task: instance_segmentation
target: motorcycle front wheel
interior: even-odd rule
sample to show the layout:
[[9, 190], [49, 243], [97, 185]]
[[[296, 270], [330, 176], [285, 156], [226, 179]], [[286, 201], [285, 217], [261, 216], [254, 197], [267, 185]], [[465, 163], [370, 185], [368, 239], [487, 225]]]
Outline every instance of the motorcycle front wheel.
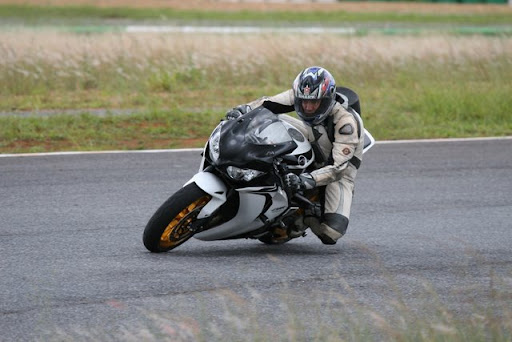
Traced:
[[179, 190], [166, 201], [160, 207], [153, 215], [146, 226], [143, 235], [143, 243], [148, 250], [155, 253], [165, 252], [175, 248], [182, 244], [192, 237], [195, 233], [192, 228], [192, 224], [196, 219], [200, 211], [210, 200], [212, 197], [202, 190], [194, 183], [190, 183]]

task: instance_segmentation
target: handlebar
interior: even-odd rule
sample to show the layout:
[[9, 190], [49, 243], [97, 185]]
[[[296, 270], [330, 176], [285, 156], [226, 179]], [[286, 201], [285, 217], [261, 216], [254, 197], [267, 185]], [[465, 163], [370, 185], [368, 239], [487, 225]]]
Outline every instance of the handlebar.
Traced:
[[304, 196], [300, 193], [293, 193], [290, 189], [286, 187], [283, 180], [283, 176], [290, 172], [287, 165], [284, 163], [282, 163], [277, 159], [274, 164], [278, 175], [281, 181], [281, 185], [286, 192], [290, 201], [295, 200], [299, 206], [310, 210], [314, 213], [320, 213], [321, 211], [320, 205], [313, 202]]

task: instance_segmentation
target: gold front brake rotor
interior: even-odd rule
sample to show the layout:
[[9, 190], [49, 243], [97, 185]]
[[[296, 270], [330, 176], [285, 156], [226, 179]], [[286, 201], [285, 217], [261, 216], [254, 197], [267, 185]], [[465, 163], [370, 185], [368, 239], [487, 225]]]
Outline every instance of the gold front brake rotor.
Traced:
[[196, 218], [202, 208], [208, 203], [211, 198], [210, 196], [204, 196], [192, 203], [175, 216], [174, 218], [165, 229], [160, 238], [159, 246], [162, 248], [172, 248], [178, 245], [182, 242], [190, 237], [194, 233], [191, 228], [191, 224]]

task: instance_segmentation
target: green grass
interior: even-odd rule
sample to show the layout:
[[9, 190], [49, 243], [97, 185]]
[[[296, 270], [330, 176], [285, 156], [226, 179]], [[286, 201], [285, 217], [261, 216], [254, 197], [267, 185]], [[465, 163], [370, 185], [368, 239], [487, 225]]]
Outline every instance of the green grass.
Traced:
[[[0, 118], [1, 132], [0, 151], [21, 152], [39, 152], [68, 149], [72, 150], [141, 149], [167, 147], [165, 148], [181, 147], [180, 141], [195, 139], [199, 137], [208, 137], [211, 128], [219, 122], [217, 115], [206, 112], [197, 113], [193, 116], [177, 111], [170, 113], [162, 111], [125, 116], [108, 115], [100, 117], [86, 113], [75, 115], [59, 115], [42, 118], [31, 117], [19, 118]], [[193, 141], [194, 146], [201, 146], [204, 142], [200, 141]]]
[[[133, 61], [115, 59], [108, 63], [93, 67], [90, 62], [84, 61], [67, 70], [60, 65], [46, 65], [42, 62], [16, 66], [26, 74], [0, 67], [0, 76], [6, 81], [0, 84], [0, 111], [58, 109], [65, 113], [67, 109], [85, 108], [130, 109], [134, 113], [127, 115], [94, 116], [86, 109], [82, 115], [60, 115], [45, 117], [0, 117], [0, 152], [34, 152], [48, 150], [91, 150], [183, 147], [201, 147], [215, 125], [232, 106], [252, 100], [264, 95], [277, 93], [289, 87], [292, 79], [304, 65], [289, 59], [279, 62], [273, 60], [245, 70], [220, 63], [200, 69], [193, 66], [191, 61], [181, 61], [185, 67], [175, 67], [176, 59], [169, 55], [148, 63], [146, 67], [137, 69]], [[335, 75], [342, 75], [343, 84], [356, 90], [360, 94], [365, 125], [378, 140], [397, 139], [496, 136], [512, 135], [512, 123], [510, 109], [512, 105], [512, 62], [507, 55], [497, 55], [491, 60], [467, 57], [440, 61], [433, 59], [396, 61], [377, 58], [371, 61], [347, 60], [342, 64], [322, 62]]]
[[489, 25], [510, 24], [512, 20], [512, 13], [505, 12], [499, 13], [447, 14], [437, 13], [355, 13], [343, 11], [310, 11], [306, 12], [282, 11], [276, 11], [254, 12], [245, 10], [229, 12], [223, 11], [179, 10], [164, 8], [100, 8], [88, 6], [51, 7], [47, 6], [9, 5], [0, 5], [0, 18], [9, 19], [18, 19], [28, 23], [36, 23], [51, 22], [57, 20], [63, 20], [67, 22], [79, 20], [104, 19], [154, 20], [161, 21], [173, 20], [186, 21], [226, 22], [243, 24], [247, 23], [290, 24], [319, 23], [323, 25], [339, 25], [340, 22], [347, 23], [391, 22], [400, 23], [425, 24], [452, 24], [475, 25]]
[[512, 76], [512, 65], [509, 60], [504, 59], [491, 63], [485, 62], [447, 63], [439, 65], [410, 65], [394, 70], [394, 76], [384, 74], [385, 83], [380, 87], [371, 85], [368, 90], [369, 108], [367, 118], [367, 125], [376, 136], [386, 139], [464, 137], [512, 135], [512, 124], [510, 108], [512, 108], [511, 86], [506, 78]]

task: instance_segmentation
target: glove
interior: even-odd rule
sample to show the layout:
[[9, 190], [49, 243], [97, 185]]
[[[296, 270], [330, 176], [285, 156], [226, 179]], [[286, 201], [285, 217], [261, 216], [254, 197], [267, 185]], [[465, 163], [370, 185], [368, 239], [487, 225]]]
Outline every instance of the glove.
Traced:
[[316, 183], [312, 176], [308, 173], [300, 174], [302, 175], [297, 175], [293, 173], [287, 173], [284, 178], [285, 185], [294, 193], [307, 190], [312, 189], [316, 186]]
[[240, 105], [228, 111], [225, 116], [227, 120], [233, 120], [237, 119], [241, 116], [247, 113], [253, 109], [248, 105]]

